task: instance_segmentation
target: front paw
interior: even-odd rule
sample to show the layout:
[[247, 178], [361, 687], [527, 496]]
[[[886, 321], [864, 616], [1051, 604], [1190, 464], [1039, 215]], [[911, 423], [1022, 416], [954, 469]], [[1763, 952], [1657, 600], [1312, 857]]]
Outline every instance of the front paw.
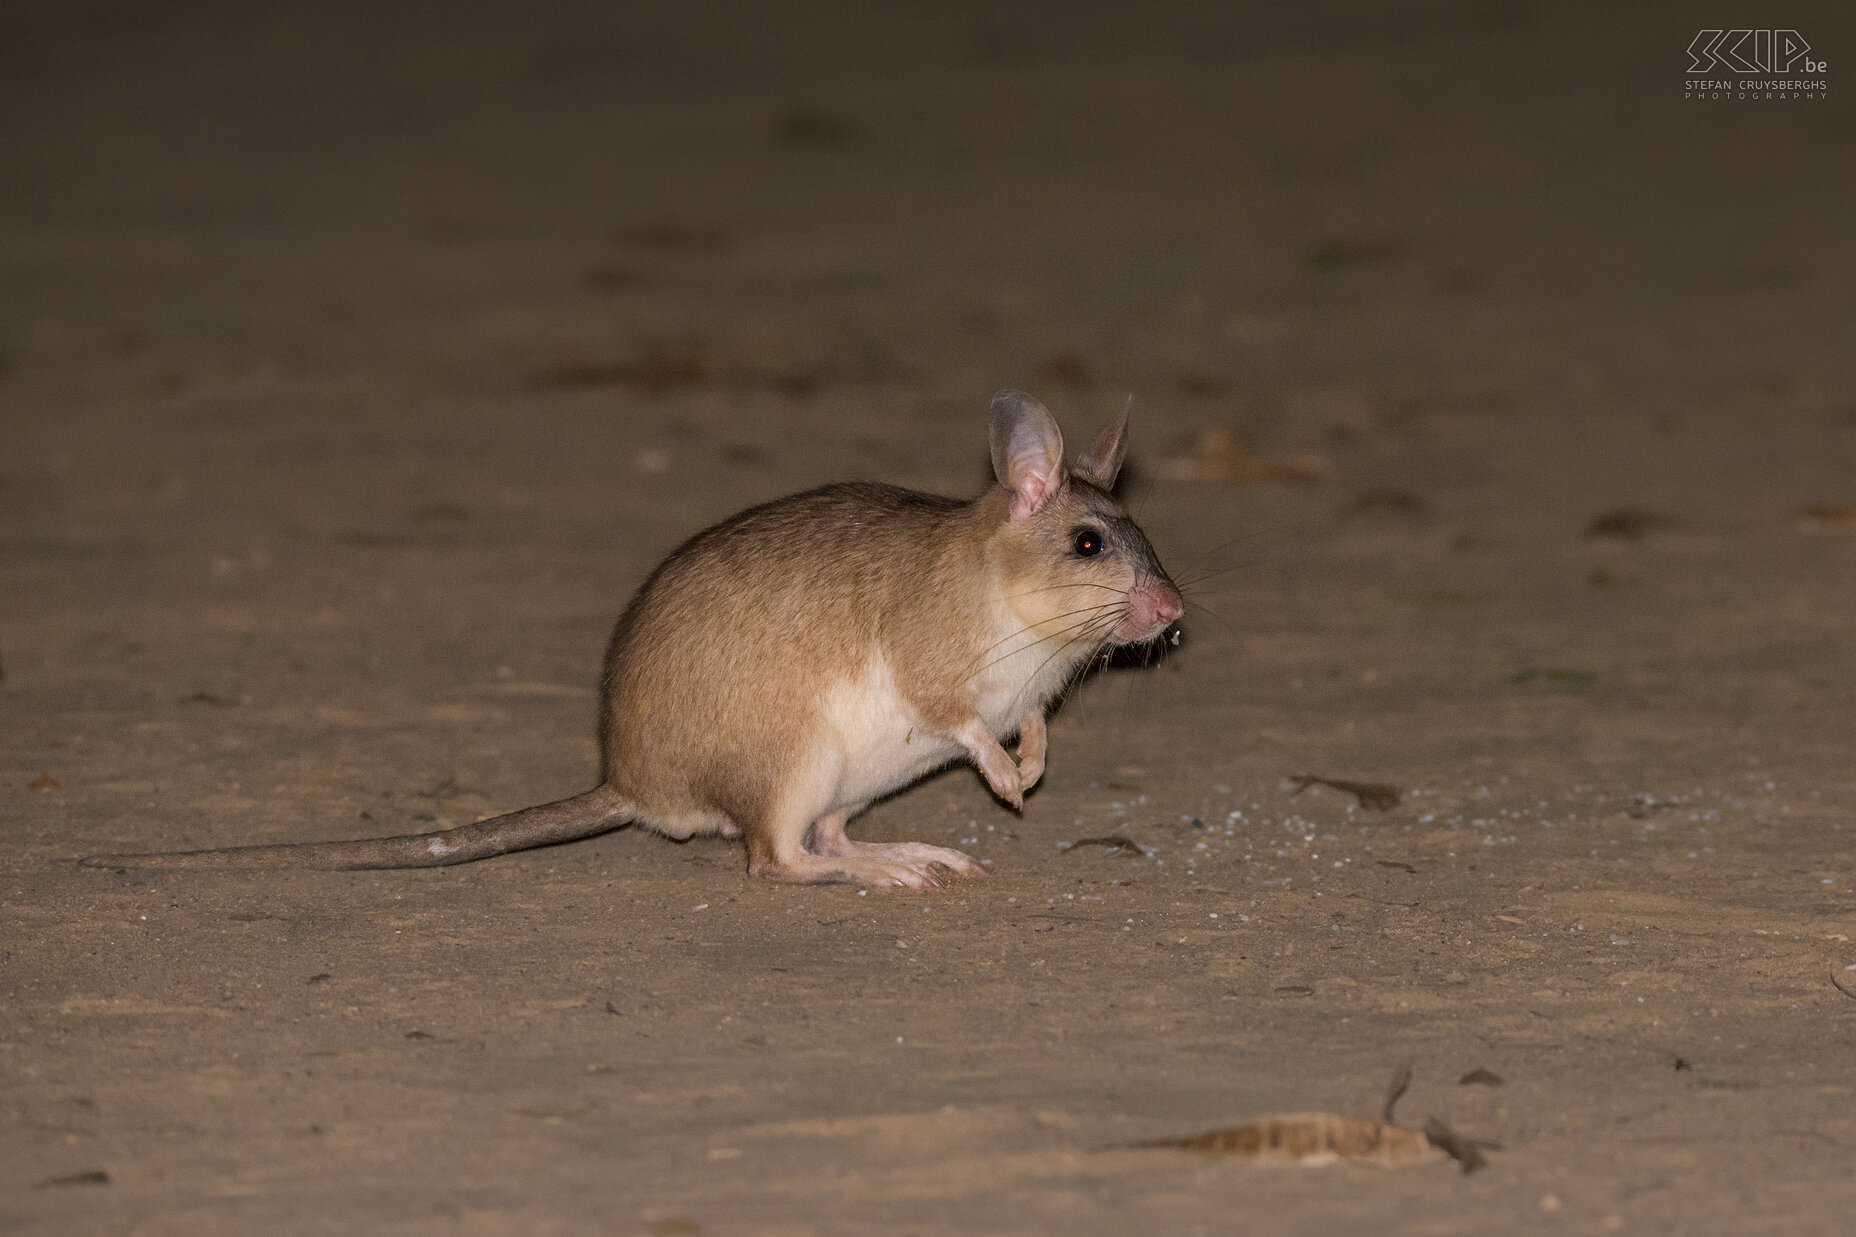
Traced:
[[998, 759], [987, 761], [980, 766], [982, 774], [993, 793], [1015, 811], [1023, 812], [1023, 792], [1027, 785], [1023, 782], [1020, 767], [998, 748]]
[[1021, 756], [1017, 769], [1018, 785], [1021, 793], [1029, 792], [1041, 778], [1045, 767], [1042, 757]]
[[1016, 783], [1016, 770], [1013, 771], [1014, 784], [1008, 784], [1002, 781], [989, 781], [989, 785], [997, 797], [1015, 812], [1022, 813], [1024, 808], [1024, 787]]

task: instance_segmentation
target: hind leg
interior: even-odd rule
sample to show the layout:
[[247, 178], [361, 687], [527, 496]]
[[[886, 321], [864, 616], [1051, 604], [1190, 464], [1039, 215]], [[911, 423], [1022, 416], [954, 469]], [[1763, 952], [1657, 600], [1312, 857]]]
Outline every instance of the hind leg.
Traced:
[[834, 857], [868, 856], [894, 860], [910, 864], [940, 865], [962, 875], [985, 875], [985, 869], [971, 857], [957, 850], [913, 842], [893, 843], [860, 842], [848, 838], [844, 831], [848, 819], [857, 813], [856, 809], [822, 816], [812, 824], [807, 847], [815, 855]]

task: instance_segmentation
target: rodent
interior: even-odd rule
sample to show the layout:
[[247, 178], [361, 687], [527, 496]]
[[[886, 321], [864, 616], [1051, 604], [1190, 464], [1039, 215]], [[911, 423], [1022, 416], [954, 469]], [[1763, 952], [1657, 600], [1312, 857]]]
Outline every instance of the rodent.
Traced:
[[[918, 843], [862, 843], [846, 837], [845, 824], [870, 803], [965, 755], [999, 798], [1017, 811], [1046, 766], [1046, 708], [1077, 673], [1107, 647], [1155, 640], [1182, 617], [1184, 602], [1141, 529], [1110, 494], [1126, 450], [1127, 410], [1066, 468], [1058, 423], [1037, 399], [1008, 388], [992, 399], [989, 438], [997, 485], [970, 502], [869, 483], [835, 484], [753, 507], [695, 535], [655, 569], [619, 618], [605, 657], [601, 715], [602, 784], [582, 795], [443, 831], [390, 838], [87, 857], [82, 865], [111, 868], [413, 868], [462, 863], [638, 824], [677, 840], [708, 832], [745, 838], [750, 874], [777, 881], [932, 887], [948, 874], [981, 875], [981, 865], [960, 851]], [[1017, 734], [1016, 760], [1000, 744]]]

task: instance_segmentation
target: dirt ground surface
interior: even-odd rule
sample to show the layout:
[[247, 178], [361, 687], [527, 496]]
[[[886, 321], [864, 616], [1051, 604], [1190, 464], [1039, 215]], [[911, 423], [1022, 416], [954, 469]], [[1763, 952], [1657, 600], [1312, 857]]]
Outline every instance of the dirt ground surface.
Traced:
[[[1856, 1211], [1855, 367], [1856, 155], [1847, 6], [1807, 2], [1729, 19], [1794, 28], [1830, 61], [1827, 100], [1684, 100], [1686, 51], [1703, 19], [1678, 10], [1443, 1], [1409, 9], [950, 5], [739, 7], [23, 3], [0, 19], [0, 1229], [16, 1234], [1844, 1233]], [[993, 874], [930, 895], [751, 882], [739, 843], [621, 833], [457, 869], [297, 875], [80, 871], [80, 854], [393, 834], [462, 822], [590, 787], [598, 657], [627, 595], [680, 539], [750, 502], [849, 477], [968, 495], [986, 485], [985, 404], [1007, 384], [1042, 395], [1079, 441], [1135, 396], [1129, 502], [1194, 603], [1179, 648], [1086, 681], [1053, 719], [1050, 772], [1020, 819], [961, 766], [876, 807], [853, 834], [963, 845]], [[1396, 1116], [1496, 1143], [1486, 1168], [1293, 1167], [1128, 1146], [1289, 1111], [1372, 1117], [1402, 1064], [1415, 1074]], [[1381, 811], [1299, 774], [1398, 786]]]

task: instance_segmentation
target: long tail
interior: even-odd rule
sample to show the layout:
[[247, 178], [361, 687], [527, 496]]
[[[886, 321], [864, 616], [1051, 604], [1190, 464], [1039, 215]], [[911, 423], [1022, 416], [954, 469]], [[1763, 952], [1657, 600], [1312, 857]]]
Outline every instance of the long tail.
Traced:
[[584, 794], [467, 825], [429, 833], [348, 841], [248, 846], [183, 852], [93, 855], [79, 860], [81, 866], [96, 868], [227, 869], [311, 869], [344, 870], [421, 868], [460, 864], [530, 848], [580, 839], [619, 828], [635, 819], [633, 805], [609, 787], [602, 786]]

